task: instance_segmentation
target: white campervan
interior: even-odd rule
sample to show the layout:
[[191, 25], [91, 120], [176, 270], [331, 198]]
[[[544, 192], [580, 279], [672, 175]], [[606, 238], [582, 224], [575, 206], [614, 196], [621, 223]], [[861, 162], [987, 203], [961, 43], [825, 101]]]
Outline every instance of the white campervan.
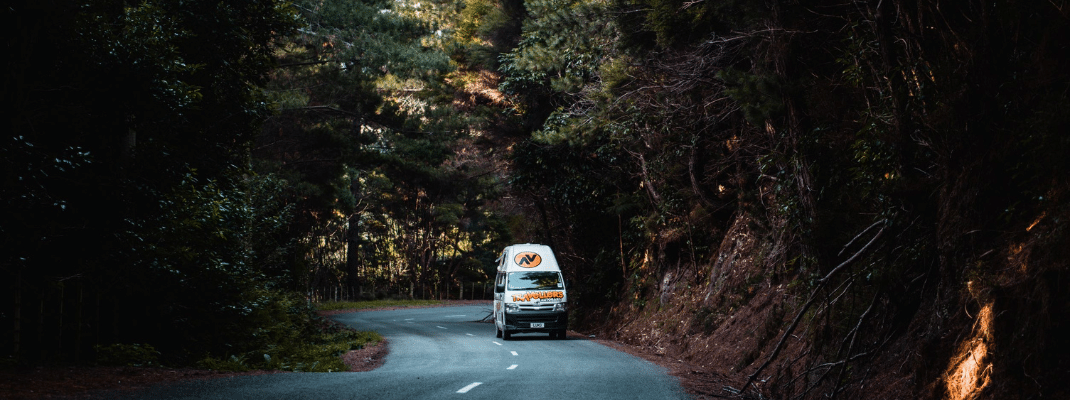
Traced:
[[564, 339], [568, 323], [567, 294], [563, 277], [556, 259], [552, 251], [548, 246], [536, 244], [517, 244], [506, 247], [497, 261], [498, 263], [494, 294], [494, 312], [497, 337], [508, 340], [513, 333], [548, 332], [551, 338]]

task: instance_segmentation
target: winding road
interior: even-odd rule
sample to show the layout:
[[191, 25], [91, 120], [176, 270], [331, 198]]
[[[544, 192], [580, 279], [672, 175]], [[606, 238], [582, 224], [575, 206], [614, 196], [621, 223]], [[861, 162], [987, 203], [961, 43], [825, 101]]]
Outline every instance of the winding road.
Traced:
[[123, 398], [156, 399], [463, 399], [687, 399], [679, 384], [661, 368], [637, 357], [608, 348], [593, 341], [572, 337], [562, 340], [550, 340], [546, 334], [520, 334], [507, 341], [495, 338], [493, 324], [474, 322], [490, 314], [489, 306], [456, 306], [450, 307], [372, 311], [335, 315], [334, 319], [357, 329], [377, 331], [389, 340], [391, 350], [382, 367], [368, 372], [320, 373], [291, 373], [234, 377], [159, 387], [136, 393], [124, 393]]

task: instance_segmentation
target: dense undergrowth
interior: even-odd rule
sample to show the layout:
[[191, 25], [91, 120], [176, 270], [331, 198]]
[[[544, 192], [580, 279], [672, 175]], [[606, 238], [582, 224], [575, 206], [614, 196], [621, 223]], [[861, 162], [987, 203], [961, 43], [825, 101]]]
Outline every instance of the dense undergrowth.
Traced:
[[720, 396], [797, 398], [872, 397], [950, 398], [1066, 397], [1070, 303], [1067, 222], [1070, 214], [1070, 2], [880, 1], [782, 3], [757, 0], [484, 0], [463, 2], [319, 1], [315, 2], [197, 1], [194, 6], [97, 0], [51, 8], [23, 0], [0, 12], [14, 32], [4, 73], [8, 136], [1, 138], [0, 292], [9, 293], [0, 320], [7, 364], [89, 359], [92, 343], [121, 343], [97, 350], [147, 362], [232, 368], [334, 369], [318, 360], [375, 338], [331, 329], [315, 318], [306, 301], [339, 288], [352, 292], [391, 281], [428, 296], [443, 282], [481, 282], [507, 239], [552, 245], [567, 274], [576, 325], [689, 360]]
[[[196, 361], [193, 365], [211, 370], [239, 372], [254, 370], [275, 370], [299, 372], [331, 372], [348, 371], [349, 367], [343, 362], [342, 355], [350, 351], [377, 344], [383, 339], [378, 333], [366, 331], [358, 331], [319, 315], [317, 311], [339, 309], [333, 306], [355, 309], [384, 306], [384, 302], [347, 302], [343, 303], [330, 303], [314, 307], [293, 305], [286, 313], [275, 315], [273, 322], [264, 324], [251, 333], [249, 339], [231, 347], [230, 351], [217, 355], [207, 355]], [[114, 344], [105, 346], [97, 346], [95, 350], [95, 362], [101, 365], [134, 366], [182, 366], [182, 358], [176, 359], [173, 354], [162, 353], [150, 344]], [[404, 302], [385, 302], [392, 304]]]
[[451, 108], [454, 88], [444, 82], [455, 68], [443, 50], [450, 23], [417, 18], [454, 16], [454, 6], [416, 2], [368, 1], [197, 0], [192, 2], [99, 0], [57, 4], [19, 0], [0, 9], [0, 22], [13, 28], [3, 47], [12, 57], [0, 67], [5, 89], [0, 157], [0, 354], [1, 363], [25, 368], [38, 364], [110, 362], [127, 358], [171, 366], [207, 365], [213, 368], [338, 369], [317, 360], [369, 339], [319, 328], [306, 304], [338, 293], [400, 291], [426, 299], [488, 279], [484, 269], [500, 250], [504, 223], [483, 205], [501, 196], [492, 167], [454, 151], [476, 122]]
[[268, 370], [278, 370], [298, 372], [341, 372], [350, 370], [341, 357], [346, 353], [376, 344], [383, 339], [378, 333], [367, 331], [358, 331], [341, 325], [324, 317], [311, 317], [309, 325], [297, 334], [278, 343], [271, 343], [264, 348], [231, 355], [225, 358], [208, 357], [199, 361], [198, 365], [208, 369], [227, 371]]

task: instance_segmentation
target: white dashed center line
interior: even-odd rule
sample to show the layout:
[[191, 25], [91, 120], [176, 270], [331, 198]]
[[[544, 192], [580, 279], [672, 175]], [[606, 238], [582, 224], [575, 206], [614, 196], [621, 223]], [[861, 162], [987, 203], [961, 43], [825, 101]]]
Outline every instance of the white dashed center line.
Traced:
[[518, 353], [515, 351], [511, 351], [511, 354], [515, 356], [518, 356]]
[[473, 334], [467, 333], [469, 334], [465, 334], [468, 336], [475, 336]]
[[475, 382], [471, 384], [468, 384], [470, 385], [464, 387], [457, 391], [457, 393], [466, 393], [472, 389], [482, 384], [480, 383], [482, 382]]
[[515, 364], [507, 368], [507, 370], [512, 370], [517, 368], [519, 366]]
[[438, 328], [443, 329], [447, 329], [447, 328], [440, 326], [435, 326]]
[[502, 345], [501, 343], [494, 341], [491, 342], [493, 343], [500, 346]]

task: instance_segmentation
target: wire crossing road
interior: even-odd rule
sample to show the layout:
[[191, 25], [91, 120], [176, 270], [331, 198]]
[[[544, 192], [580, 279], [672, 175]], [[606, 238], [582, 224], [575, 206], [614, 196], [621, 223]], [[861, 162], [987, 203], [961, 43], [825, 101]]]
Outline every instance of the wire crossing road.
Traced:
[[578, 339], [550, 340], [546, 334], [520, 334], [507, 341], [495, 338], [494, 324], [472, 322], [490, 314], [489, 306], [463, 306], [364, 312], [338, 315], [334, 319], [357, 329], [377, 331], [389, 340], [390, 352], [381, 368], [367, 372], [321, 373], [290, 373], [217, 379], [204, 382], [190, 382], [134, 393], [124, 393], [122, 398], [167, 399], [475, 399], [687, 399], [680, 385], [659, 367], [646, 361], [587, 340]]

